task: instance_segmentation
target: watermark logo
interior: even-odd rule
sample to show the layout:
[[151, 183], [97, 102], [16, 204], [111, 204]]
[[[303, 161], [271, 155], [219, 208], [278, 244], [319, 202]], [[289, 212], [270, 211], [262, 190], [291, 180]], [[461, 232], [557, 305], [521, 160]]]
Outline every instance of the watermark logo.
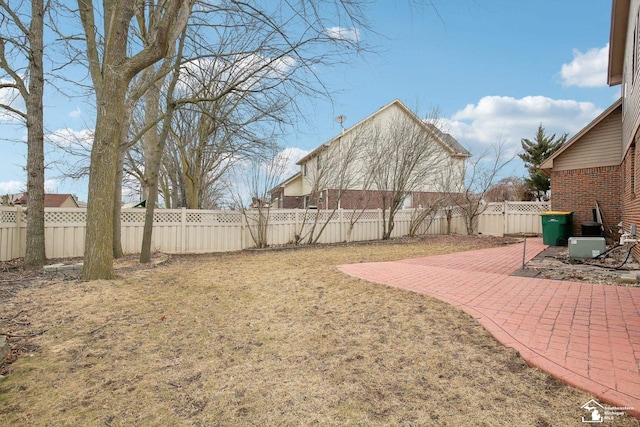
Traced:
[[605, 421], [611, 421], [617, 416], [625, 415], [625, 411], [633, 410], [633, 407], [616, 407], [603, 405], [593, 399], [592, 399], [580, 407], [585, 411], [589, 411], [588, 415], [582, 417], [582, 423], [602, 423]]
[[590, 416], [582, 417], [582, 423], [602, 423], [604, 415], [604, 407], [596, 401], [592, 399], [588, 401], [588, 402], [581, 406], [581, 409], [585, 410], [590, 412]]

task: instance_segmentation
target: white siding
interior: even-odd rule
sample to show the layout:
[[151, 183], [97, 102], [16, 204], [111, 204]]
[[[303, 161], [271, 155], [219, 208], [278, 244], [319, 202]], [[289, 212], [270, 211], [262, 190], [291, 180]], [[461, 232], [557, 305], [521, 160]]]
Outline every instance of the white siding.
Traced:
[[[377, 137], [381, 135], [388, 135], [389, 132], [396, 133], [398, 128], [410, 130], [401, 133], [408, 135], [417, 135], [428, 131], [402, 108], [396, 104], [392, 104], [387, 108], [383, 109], [350, 129], [342, 136], [332, 141], [330, 145], [319, 150], [302, 165], [303, 179], [301, 190], [301, 194], [308, 194], [312, 191], [314, 184], [320, 182], [319, 189], [332, 188], [339, 188], [337, 184], [339, 171], [343, 170], [345, 162], [348, 162], [347, 178], [341, 181], [349, 184], [341, 187], [350, 190], [362, 190], [364, 186], [365, 176], [370, 167], [371, 161], [368, 150], [375, 146]], [[449, 149], [434, 139], [431, 143], [428, 154], [423, 163], [432, 173], [424, 178], [421, 184], [413, 191], [424, 192], [432, 192], [443, 191], [442, 186], [443, 180], [455, 187], [462, 187], [464, 166], [464, 158], [453, 158]], [[387, 155], [391, 161], [394, 153], [390, 153], [391, 147], [385, 151], [385, 147], [381, 147], [380, 152], [381, 157]], [[322, 158], [321, 167], [317, 168], [318, 154]], [[305, 163], [307, 172], [304, 176]], [[292, 190], [291, 195], [296, 191]]]

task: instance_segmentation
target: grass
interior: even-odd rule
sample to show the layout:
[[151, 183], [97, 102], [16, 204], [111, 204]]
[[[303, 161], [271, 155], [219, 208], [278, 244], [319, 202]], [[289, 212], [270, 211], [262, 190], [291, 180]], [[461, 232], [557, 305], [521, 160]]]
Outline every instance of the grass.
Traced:
[[[475, 248], [492, 244], [491, 239], [463, 238], [435, 238], [402, 244], [337, 246], [177, 257], [155, 269], [131, 271], [110, 282], [41, 281], [32, 283], [0, 306], [2, 312], [16, 315], [15, 332], [46, 332], [35, 337], [13, 339], [26, 353], [10, 366], [12, 372], [0, 381], [0, 417], [3, 425], [165, 425], [188, 426], [285, 425], [532, 426], [581, 425], [582, 405], [592, 397], [556, 381], [541, 371], [527, 367], [514, 351], [501, 346], [465, 313], [433, 298], [352, 279], [334, 268], [340, 264], [407, 258]], [[636, 419], [619, 416], [612, 425], [638, 426]]]

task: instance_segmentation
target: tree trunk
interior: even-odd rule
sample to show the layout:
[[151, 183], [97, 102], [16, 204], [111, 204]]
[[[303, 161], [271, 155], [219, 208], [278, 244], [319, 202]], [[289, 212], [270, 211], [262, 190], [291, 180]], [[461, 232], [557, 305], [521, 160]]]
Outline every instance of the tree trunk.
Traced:
[[85, 261], [82, 276], [84, 280], [105, 279], [114, 279], [113, 260], [113, 252], [114, 196], [116, 192], [116, 182], [117, 160], [123, 121], [127, 85], [125, 80], [116, 75], [117, 71], [111, 70], [105, 70], [104, 89], [104, 96], [99, 97], [94, 142], [92, 147], [87, 212], [87, 220], [84, 257]]
[[[184, 31], [181, 36], [171, 79], [167, 89], [166, 101], [167, 105], [162, 127], [162, 131], [158, 135], [158, 125], [153, 126], [149, 131], [150, 139], [145, 152], [145, 172], [148, 189], [143, 236], [140, 259], [140, 263], [148, 263], [151, 259], [151, 246], [153, 227], [154, 211], [158, 196], [159, 178], [163, 154], [176, 106], [173, 100], [173, 93], [178, 82], [183, 49], [186, 33]], [[150, 87], [146, 97], [147, 116], [147, 123], [151, 120], [156, 121], [160, 115], [160, 97], [161, 89], [164, 80], [160, 80]]]
[[126, 152], [128, 148], [124, 143], [125, 141], [121, 139], [118, 149], [116, 172], [116, 176], [115, 181], [116, 183], [114, 197], [113, 233], [113, 255], [115, 259], [121, 258], [124, 254], [122, 244], [121, 211], [122, 207], [121, 203], [122, 197], [122, 187], [124, 163]]
[[114, 278], [113, 261], [113, 246], [114, 202], [118, 151], [126, 112], [125, 103], [128, 85], [137, 74], [165, 56], [169, 47], [186, 26], [193, 4], [193, 0], [165, 0], [160, 15], [154, 13], [148, 18], [154, 23], [149, 28], [148, 38], [151, 42], [136, 54], [130, 56], [128, 43], [130, 26], [137, 7], [142, 6], [153, 10], [156, 2], [113, 2], [103, 1], [104, 35], [102, 44], [96, 37], [95, 10], [93, 2], [88, 0], [77, 0], [79, 13], [83, 27], [89, 61], [89, 67], [96, 94], [97, 113], [94, 140], [91, 156], [83, 275], [83, 280], [108, 279]]
[[156, 179], [156, 185], [151, 184], [149, 187], [149, 191], [146, 203], [145, 220], [143, 231], [143, 237], [141, 251], [139, 261], [141, 263], [149, 263], [151, 260], [151, 249], [153, 226], [153, 221], [155, 206], [157, 199], [158, 190], [157, 181], [157, 171], [155, 175]]
[[[143, 142], [143, 146], [145, 161], [144, 181], [147, 194], [146, 203], [145, 220], [143, 230], [143, 237], [141, 251], [139, 259], [140, 263], [149, 263], [151, 260], [151, 246], [153, 227], [153, 220], [158, 191], [158, 174], [164, 145], [160, 139], [157, 124], [151, 127], [145, 134]], [[150, 86], [145, 95], [145, 124], [157, 123], [160, 112], [159, 104], [160, 100], [160, 86], [161, 82]], [[170, 126], [170, 122], [165, 124]]]
[[194, 174], [194, 177], [187, 177], [186, 183], [187, 209], [199, 209], [200, 187], [200, 182], [199, 175]]
[[27, 218], [26, 251], [24, 262], [24, 266], [29, 269], [37, 269], [42, 267], [46, 261], [44, 227], [44, 189], [45, 175], [43, 138], [43, 94], [44, 88], [43, 47], [44, 9], [43, 0], [32, 0], [32, 9], [29, 36], [30, 51], [29, 66], [29, 93], [25, 100], [27, 113], [27, 142], [28, 146], [27, 167]]

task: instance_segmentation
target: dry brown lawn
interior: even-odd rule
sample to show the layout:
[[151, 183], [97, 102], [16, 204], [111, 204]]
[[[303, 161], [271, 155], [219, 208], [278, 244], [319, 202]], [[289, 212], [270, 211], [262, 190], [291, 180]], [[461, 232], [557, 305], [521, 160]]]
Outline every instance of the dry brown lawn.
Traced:
[[[344, 425], [351, 426], [399, 425], [416, 426], [581, 426], [582, 406], [592, 396], [559, 383], [541, 371], [527, 367], [514, 351], [500, 345], [471, 318], [457, 309], [432, 298], [350, 278], [334, 268], [340, 264], [414, 257], [476, 248], [497, 243], [489, 238], [430, 238], [398, 244], [356, 245], [174, 257], [158, 268], [122, 272], [117, 280], [86, 282], [55, 280], [34, 281], [0, 303], [0, 331], [17, 335], [42, 334], [10, 340], [24, 354], [8, 367], [9, 372], [0, 382], [0, 425], [31, 426], [132, 426]], [[638, 426], [636, 419], [622, 416], [609, 425]]]

